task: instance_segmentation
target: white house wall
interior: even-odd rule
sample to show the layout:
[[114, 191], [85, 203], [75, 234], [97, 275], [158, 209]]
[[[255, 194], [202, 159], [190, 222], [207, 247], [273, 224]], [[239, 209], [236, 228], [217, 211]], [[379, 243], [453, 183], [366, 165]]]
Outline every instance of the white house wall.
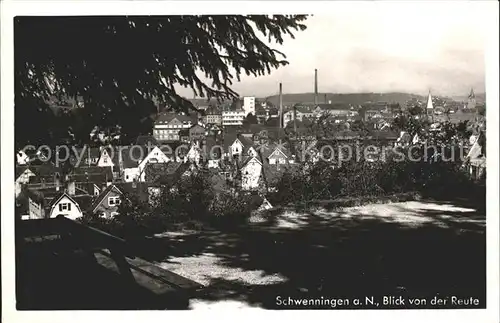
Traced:
[[[54, 218], [61, 214], [70, 219], [74, 220], [82, 216], [83, 215], [78, 205], [76, 204], [65, 196], [63, 198], [59, 200], [57, 204], [53, 205], [51, 209], [50, 218]], [[71, 210], [67, 210], [61, 211], [59, 209], [59, 205], [64, 203], [68, 203], [71, 204]]]
[[262, 166], [256, 159], [250, 161], [241, 169], [242, 181], [242, 190], [249, 190], [258, 188], [260, 176], [261, 176]]
[[102, 150], [101, 155], [97, 164], [97, 166], [102, 167], [113, 167], [115, 166], [113, 162], [111, 157], [106, 150]]

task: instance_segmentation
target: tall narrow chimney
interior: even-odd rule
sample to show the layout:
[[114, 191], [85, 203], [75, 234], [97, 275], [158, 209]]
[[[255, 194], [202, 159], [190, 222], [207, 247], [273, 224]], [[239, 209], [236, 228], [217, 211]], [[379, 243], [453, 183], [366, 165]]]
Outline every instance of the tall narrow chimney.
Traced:
[[279, 102], [280, 124], [280, 128], [284, 128], [284, 121], [283, 110], [282, 93], [282, 83], [279, 83]]
[[327, 95], [325, 92], [324, 97], [324, 103], [327, 104], [328, 103], [327, 99]]
[[294, 105], [293, 108], [293, 115], [294, 129], [294, 133], [297, 137], [297, 124], [296, 120], [297, 118], [296, 109], [296, 105]]
[[315, 93], [314, 100], [314, 104], [317, 105], [318, 103], [318, 84], [317, 73], [317, 69], [315, 69], [315, 78], [314, 89]]

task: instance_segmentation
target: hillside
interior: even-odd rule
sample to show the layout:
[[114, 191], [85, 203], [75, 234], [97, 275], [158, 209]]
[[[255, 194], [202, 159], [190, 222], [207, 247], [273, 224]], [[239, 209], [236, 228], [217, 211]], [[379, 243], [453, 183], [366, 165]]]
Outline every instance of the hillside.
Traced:
[[[425, 97], [418, 95], [408, 93], [392, 92], [390, 93], [318, 93], [318, 99], [319, 103], [325, 103], [325, 94], [326, 96], [326, 102], [330, 101], [333, 103], [348, 103], [356, 105], [362, 104], [368, 102], [377, 102], [381, 101], [390, 103], [395, 102], [402, 104], [413, 97], [421, 100], [425, 100]], [[283, 94], [283, 105], [299, 103], [314, 103], [314, 93], [297, 93], [295, 94]], [[275, 95], [267, 98], [267, 101], [271, 102], [276, 105], [279, 103], [279, 95]]]

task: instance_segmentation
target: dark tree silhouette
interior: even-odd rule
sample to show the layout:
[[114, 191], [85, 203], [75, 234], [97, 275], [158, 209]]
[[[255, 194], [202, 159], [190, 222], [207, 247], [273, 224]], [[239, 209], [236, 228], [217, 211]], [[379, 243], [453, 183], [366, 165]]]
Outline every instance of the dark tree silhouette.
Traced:
[[[134, 129], [138, 122], [156, 111], [158, 103], [180, 111], [194, 108], [190, 101], [180, 96], [174, 88], [175, 84], [192, 89], [196, 96], [223, 100], [236, 98], [237, 94], [231, 87], [233, 78], [239, 80], [242, 73], [249, 75], [264, 75], [279, 67], [287, 64], [285, 55], [264, 42], [258, 34], [264, 35], [270, 43], [284, 43], [283, 35], [293, 36], [293, 30], [305, 30], [306, 15], [282, 16], [221, 16], [151, 16], [89, 17], [15, 17], [15, 92], [16, 122], [16, 141], [42, 141], [55, 137], [50, 132], [53, 120], [45, 102], [52, 95], [83, 99], [87, 119], [79, 121], [106, 126], [121, 124], [125, 133]], [[27, 136], [26, 128], [33, 119], [38, 120]], [[211, 82], [204, 81], [202, 75]]]
[[252, 114], [248, 114], [244, 120], [243, 121], [243, 126], [244, 128], [248, 128], [253, 124], [258, 124], [258, 121], [256, 116]]
[[409, 109], [408, 112], [412, 115], [417, 116], [415, 115], [420, 115], [424, 113], [424, 109], [418, 105], [415, 105]]

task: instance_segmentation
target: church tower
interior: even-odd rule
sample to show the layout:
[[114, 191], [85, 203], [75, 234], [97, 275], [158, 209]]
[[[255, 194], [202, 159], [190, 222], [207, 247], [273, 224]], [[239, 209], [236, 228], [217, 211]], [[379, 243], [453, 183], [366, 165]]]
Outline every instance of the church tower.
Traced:
[[426, 113], [427, 117], [431, 116], [433, 119], [434, 115], [434, 109], [433, 105], [432, 98], [430, 90], [429, 89], [428, 100], [427, 99]]
[[472, 88], [471, 87], [470, 95], [469, 93], [467, 104], [467, 108], [471, 110], [475, 110], [476, 106], [476, 101], [475, 94]]

